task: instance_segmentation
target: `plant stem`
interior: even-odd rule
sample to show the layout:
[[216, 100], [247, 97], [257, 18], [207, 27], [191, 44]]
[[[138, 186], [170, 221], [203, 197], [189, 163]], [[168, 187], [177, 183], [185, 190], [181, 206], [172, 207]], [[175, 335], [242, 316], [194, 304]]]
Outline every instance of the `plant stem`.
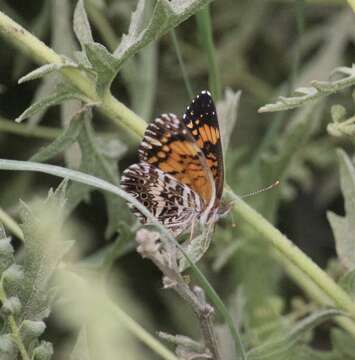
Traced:
[[62, 132], [62, 130], [57, 128], [50, 127], [44, 126], [28, 126], [27, 124], [17, 123], [6, 119], [0, 116], [0, 132], [6, 132], [26, 137], [34, 137], [48, 140], [52, 140], [59, 136]]
[[181, 52], [176, 33], [175, 29], [172, 29], [170, 32], [173, 43], [175, 49], [179, 64], [182, 74], [187, 92], [191, 100], [193, 99], [194, 95], [192, 88], [186, 69], [182, 56]]
[[199, 34], [202, 44], [206, 53], [209, 69], [209, 85], [213, 95], [216, 101], [220, 99], [222, 93], [220, 76], [218, 68], [213, 40], [211, 20], [209, 5], [208, 5], [202, 10], [196, 14], [196, 17]]
[[[319, 304], [323, 306], [334, 306], [334, 301], [328, 296], [317, 286], [316, 286], [312, 280], [295, 265], [290, 262], [286, 259], [279, 253], [275, 251], [275, 255], [276, 260], [280, 262], [284, 267], [289, 275], [305, 292], [312, 299]], [[351, 319], [344, 317], [335, 317], [334, 321], [338, 323], [338, 325], [342, 327], [355, 339], [355, 323]]]
[[346, 312], [355, 320], [355, 305], [347, 293], [339, 286], [316, 264], [308, 257], [284, 235], [263, 217], [237, 196], [230, 191], [231, 196], [236, 202], [234, 209], [237, 215], [245, 221], [278, 251], [283, 256], [285, 261], [294, 265], [300, 270], [328, 297], [332, 300], [337, 307]]
[[24, 237], [23, 233], [21, 229], [14, 219], [9, 215], [0, 207], [0, 223], [1, 223], [14, 235], [23, 241], [24, 241]]
[[[92, 102], [98, 104], [97, 106], [100, 111], [107, 116], [117, 125], [125, 128], [129, 130], [138, 138], [142, 137], [147, 125], [145, 121], [109, 93], [100, 101], [96, 94], [94, 81], [89, 78], [78, 69], [66, 68], [59, 70], [63, 76]], [[10, 18], [0, 11], [0, 33], [11, 43], [20, 49], [30, 54], [31, 57], [40, 64], [63, 64], [62, 57], [48, 47], [41, 41]]]

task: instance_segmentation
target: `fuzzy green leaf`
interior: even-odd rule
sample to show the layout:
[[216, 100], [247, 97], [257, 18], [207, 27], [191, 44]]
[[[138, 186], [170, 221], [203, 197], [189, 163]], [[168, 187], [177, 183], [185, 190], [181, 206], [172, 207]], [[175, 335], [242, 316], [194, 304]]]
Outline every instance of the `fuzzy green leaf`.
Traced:
[[115, 77], [119, 68], [119, 61], [102, 45], [98, 43], [89, 43], [84, 46], [86, 55], [88, 60], [93, 68], [96, 74], [96, 91], [99, 97], [102, 99], [109, 89], [111, 84]]
[[48, 282], [63, 256], [68, 251], [73, 242], [64, 241], [62, 225], [64, 218], [65, 192], [66, 182], [63, 182], [55, 192], [50, 191], [46, 200], [37, 203], [30, 207], [23, 203], [21, 215], [22, 221], [21, 227], [23, 231], [25, 240], [23, 265], [25, 278], [24, 279], [24, 288], [20, 295], [20, 298], [23, 305], [22, 319], [30, 320], [34, 321], [41, 320], [49, 314], [48, 301], [47, 297], [48, 291]]
[[5, 270], [13, 263], [14, 259], [14, 250], [11, 244], [11, 239], [6, 237], [6, 234], [4, 229], [0, 223], [0, 274], [2, 274], [4, 270]]
[[355, 168], [347, 154], [342, 149], [337, 151], [340, 169], [340, 177], [341, 187], [345, 203], [345, 210], [346, 216], [342, 217], [331, 212], [328, 212], [328, 219], [331, 225], [335, 237], [337, 253], [341, 261], [348, 269], [355, 269], [355, 224], [354, 220], [355, 216]]
[[11, 335], [7, 334], [8, 335], [4, 335], [0, 336], [0, 356], [1, 360], [15, 360], [17, 357], [17, 349], [15, 344], [11, 337]]
[[48, 360], [52, 357], [53, 353], [54, 353], [52, 344], [48, 342], [44, 341], [42, 341], [40, 345], [34, 349], [33, 354], [33, 360]]
[[74, 63], [70, 62], [63, 62], [63, 64], [46, 64], [32, 71], [19, 79], [18, 83], [21, 84], [25, 82], [30, 81], [41, 78], [45, 76], [54, 72], [56, 72], [64, 68], [78, 68], [78, 65]]
[[20, 122], [27, 118], [48, 108], [62, 103], [65, 101], [72, 99], [77, 99], [85, 101], [84, 97], [75, 89], [69, 86], [63, 84], [59, 84], [55, 92], [47, 97], [41, 99], [37, 102], [33, 104], [26, 110], [17, 118], [15, 120], [16, 122]]
[[144, 12], [146, 4], [146, 0], [139, 0], [136, 10], [132, 15], [130, 26], [127, 34], [123, 36], [120, 44], [113, 54], [119, 60], [121, 64], [127, 59], [137, 53], [142, 48], [152, 41], [165, 34], [171, 29], [175, 27], [201, 9], [212, 0], [174, 0], [170, 1], [164, 0], [158, 0], [154, 8], [152, 17], [146, 27], [144, 27]]
[[79, 135], [83, 127], [84, 118], [81, 112], [73, 117], [68, 128], [66, 128], [60, 136], [59, 136], [51, 143], [37, 152], [36, 154], [32, 156], [30, 160], [33, 161], [42, 162], [50, 159], [68, 149], [69, 146], [76, 142]]
[[288, 97], [284, 97], [280, 96], [278, 100], [274, 103], [262, 106], [258, 111], [261, 112], [269, 112], [286, 110], [295, 108], [303, 105], [309, 102], [314, 101], [322, 97], [327, 96], [351, 86], [355, 85], [355, 64], [350, 67], [341, 67], [334, 69], [332, 73], [339, 73], [343, 75], [343, 79], [332, 81], [317, 81], [315, 80], [311, 82], [312, 87], [302, 87], [295, 90], [296, 96]]
[[80, 43], [83, 49], [85, 44], [93, 42], [93, 38], [90, 25], [89, 22], [85, 8], [83, 0], [79, 0], [75, 8], [74, 15], [73, 23], [74, 31]]

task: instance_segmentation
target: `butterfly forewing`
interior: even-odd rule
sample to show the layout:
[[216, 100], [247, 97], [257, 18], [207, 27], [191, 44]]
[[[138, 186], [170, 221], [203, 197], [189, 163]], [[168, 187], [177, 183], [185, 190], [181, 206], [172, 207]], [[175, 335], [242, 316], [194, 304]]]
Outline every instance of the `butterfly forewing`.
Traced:
[[214, 185], [209, 178], [208, 170], [201, 161], [204, 156], [201, 150], [196, 144], [196, 142], [182, 121], [175, 114], [163, 114], [149, 125], [147, 129], [139, 150], [140, 160], [148, 163], [158, 168], [165, 173], [174, 176], [177, 180], [190, 187], [201, 196], [206, 206], [210, 200], [212, 193], [212, 187]]
[[218, 202], [222, 196], [224, 177], [223, 156], [221, 140], [216, 108], [210, 93], [207, 91], [202, 91], [192, 102], [187, 108], [183, 118], [183, 120], [187, 128], [195, 140], [197, 145], [202, 151], [214, 178], [216, 189], [216, 198]]

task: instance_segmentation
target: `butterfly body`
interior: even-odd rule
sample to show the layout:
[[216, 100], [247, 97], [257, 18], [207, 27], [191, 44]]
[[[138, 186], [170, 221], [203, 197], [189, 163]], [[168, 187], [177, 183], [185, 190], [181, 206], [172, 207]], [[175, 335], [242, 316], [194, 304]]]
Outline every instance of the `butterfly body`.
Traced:
[[[226, 211], [221, 205], [224, 173], [223, 164], [223, 158], [220, 135], [215, 106], [209, 92], [203, 91], [191, 102], [181, 120], [175, 114], [164, 114], [157, 118], [148, 126], [138, 151], [140, 162], [132, 165], [124, 171], [121, 181], [122, 188], [132, 195], [145, 206], [146, 206], [159, 222], [165, 226], [176, 236], [190, 230], [197, 224], [203, 228], [211, 229], [220, 216]], [[134, 212], [143, 224], [148, 220], [139, 210], [131, 206]]]

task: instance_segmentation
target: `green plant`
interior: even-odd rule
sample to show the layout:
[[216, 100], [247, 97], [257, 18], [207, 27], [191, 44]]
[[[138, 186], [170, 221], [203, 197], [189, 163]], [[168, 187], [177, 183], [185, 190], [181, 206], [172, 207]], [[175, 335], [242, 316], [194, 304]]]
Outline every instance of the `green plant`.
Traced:
[[[324, 126], [326, 97], [354, 85], [353, 68], [340, 66], [346, 42], [351, 36], [348, 25], [352, 19], [348, 9], [341, 8], [323, 24], [317, 25], [307, 32], [305, 13], [306, 1], [296, 1], [294, 10], [298, 21], [299, 38], [293, 53], [295, 59], [290, 69], [292, 84], [314, 77], [322, 61], [323, 74], [334, 69], [346, 76], [339, 80], [326, 82], [312, 81], [312, 87], [295, 90], [303, 96], [282, 97], [275, 103], [262, 106], [260, 112], [279, 111], [298, 108], [287, 120], [283, 112], [268, 128], [265, 135], [255, 141], [244, 141], [237, 149], [232, 134], [237, 122], [241, 93], [228, 88], [222, 93], [221, 84], [232, 81], [237, 63], [239, 82], [254, 95], [257, 104], [271, 97], [271, 87], [257, 71], [274, 74], [273, 69], [249, 67], [247, 54], [253, 39], [264, 40], [259, 27], [266, 20], [271, 21], [274, 7], [283, 7], [276, 1], [235, 2], [226, 0], [210, 7], [208, 0], [159, 1], [139, 0], [131, 19], [128, 32], [119, 42], [107, 15], [111, 12], [126, 19], [128, 11], [112, 0], [109, 11], [100, 1], [80, 0], [75, 4], [73, 30], [80, 46], [78, 50], [69, 27], [71, 14], [69, 0], [53, 0], [51, 6], [46, 2], [29, 32], [12, 19], [0, 11], [0, 32], [9, 43], [28, 53], [41, 66], [20, 78], [19, 84], [41, 79], [32, 104], [12, 123], [5, 118], [0, 120], [0, 131], [45, 139], [50, 142], [26, 155], [29, 161], [0, 160], [0, 170], [36, 172], [53, 175], [64, 179], [55, 192], [50, 191], [47, 200], [21, 205], [21, 226], [7, 212], [0, 209], [0, 220], [8, 231], [24, 243], [16, 252], [5, 230], [1, 230], [0, 250], [1, 280], [0, 298], [3, 324], [0, 341], [0, 355], [6, 359], [49, 359], [53, 354], [53, 344], [42, 339], [50, 312], [61, 314], [70, 328], [80, 329], [75, 347], [61, 356], [72, 359], [111, 358], [122, 356], [133, 359], [157, 356], [167, 359], [211, 358], [216, 359], [352, 359], [355, 340], [355, 305], [353, 297], [354, 241], [352, 218], [355, 188], [354, 164], [344, 150], [338, 150], [335, 157], [333, 137], [351, 153], [353, 144], [353, 117], [346, 120], [345, 104], [332, 106], [332, 122]], [[191, 80], [206, 71], [216, 100], [226, 160], [227, 181], [225, 196], [233, 202], [233, 213], [239, 221], [235, 230], [227, 219], [217, 228], [212, 245], [204, 254], [196, 237], [186, 249], [134, 198], [119, 188], [120, 173], [129, 151], [142, 136], [153, 109], [158, 80], [157, 69], [158, 47], [156, 41], [170, 31], [186, 86], [191, 97]], [[346, 213], [344, 217], [328, 212], [328, 218], [336, 240], [337, 260], [323, 269], [279, 231], [277, 223], [283, 208], [297, 199], [298, 192], [312, 189], [318, 178], [317, 170], [327, 172], [327, 185], [333, 180], [334, 166], [340, 165], [341, 190], [344, 197]], [[170, 335], [175, 329], [159, 333], [161, 339], [173, 345], [176, 356], [127, 314], [136, 310], [132, 294], [123, 287], [110, 293], [110, 276], [126, 254], [131, 254], [136, 247], [139, 254], [151, 261], [163, 276], [163, 286], [176, 292], [197, 320], [197, 332], [189, 316], [181, 316], [188, 325], [182, 329], [185, 335]], [[91, 236], [89, 231], [69, 229], [77, 211], [97, 195], [94, 190], [99, 191], [107, 219], [100, 238], [108, 240], [87, 256], [80, 244]], [[206, 62], [182, 36], [177, 37], [175, 28], [191, 16], [196, 16], [198, 39]], [[329, 351], [321, 352], [310, 345], [319, 326], [331, 320]], [[138, 207], [151, 221], [154, 229], [141, 229], [132, 214], [123, 210], [127, 201]], [[279, 287], [285, 272], [306, 295], [283, 295]], [[209, 260], [213, 260], [214, 269], [229, 268], [231, 294], [213, 280], [223, 274], [210, 272]], [[61, 129], [43, 126], [50, 107], [59, 105]], [[229, 36], [222, 36], [217, 48], [213, 40], [211, 16], [221, 33], [227, 33], [237, 17], [239, 27]], [[239, 194], [248, 194], [278, 180], [282, 185], [252, 198], [247, 204]], [[27, 185], [8, 183], [0, 204], [6, 209], [12, 209], [6, 203], [6, 192], [12, 196]], [[45, 36], [49, 23], [52, 27], [53, 47], [47, 47], [34, 33]], [[120, 82], [117, 88], [127, 90], [130, 106], [114, 96], [117, 76]], [[25, 57], [20, 56], [15, 71], [17, 75], [29, 66]], [[95, 41], [90, 22], [107, 46]], [[141, 340], [152, 352], [136, 347], [135, 339]], [[230, 61], [231, 48], [235, 47], [235, 38], [238, 42], [235, 60]], [[303, 57], [310, 54], [312, 61], [302, 68]], [[103, 124], [100, 113], [107, 117], [113, 126]], [[62, 166], [43, 164], [60, 159]], [[172, 266], [177, 255], [182, 267]], [[142, 323], [150, 323], [142, 315], [136, 315]], [[182, 311], [176, 302], [171, 312]], [[271, 61], [278, 61], [270, 50]], [[207, 279], [199, 267], [210, 274]], [[56, 303], [65, 300], [67, 307]], [[98, 231], [91, 223], [90, 231]], [[234, 11], [224, 11], [228, 5]], [[162, 99], [169, 98], [161, 91]]]

